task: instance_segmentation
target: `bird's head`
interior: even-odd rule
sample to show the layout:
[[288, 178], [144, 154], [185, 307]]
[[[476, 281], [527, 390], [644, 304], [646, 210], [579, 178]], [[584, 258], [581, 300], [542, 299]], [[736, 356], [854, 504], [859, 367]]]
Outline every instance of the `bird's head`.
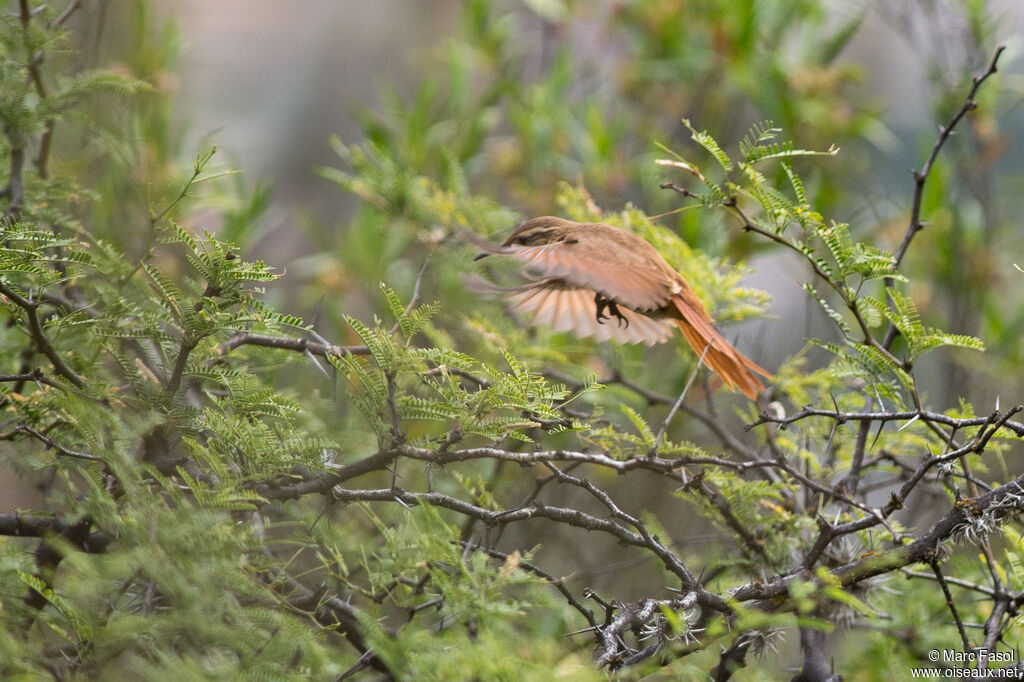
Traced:
[[[535, 246], [559, 242], [568, 240], [567, 232], [577, 223], [553, 216], [543, 216], [528, 220], [518, 226], [506, 240], [499, 247]], [[486, 251], [477, 255], [474, 260], [479, 260], [490, 254]]]
[[568, 231], [578, 224], [564, 219], [552, 216], [542, 216], [524, 222], [503, 242], [503, 246], [534, 246], [554, 243], [566, 240]]

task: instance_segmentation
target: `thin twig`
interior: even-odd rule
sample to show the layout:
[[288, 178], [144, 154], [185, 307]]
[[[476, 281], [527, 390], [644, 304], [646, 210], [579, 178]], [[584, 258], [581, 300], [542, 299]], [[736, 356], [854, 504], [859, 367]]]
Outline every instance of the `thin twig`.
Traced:
[[44, 354], [52, 363], [56, 372], [67, 379], [78, 388], [85, 388], [85, 380], [67, 364], [61, 356], [57, 353], [43, 329], [38, 313], [38, 303], [26, 298], [4, 283], [0, 282], [0, 293], [7, 297], [22, 309], [25, 313], [30, 333], [38, 350]]
[[932, 562], [931, 567], [936, 578], [942, 590], [948, 607], [952, 615], [961, 638], [962, 647], [962, 651], [971, 651], [972, 649], [970, 641], [964, 628], [964, 625], [942, 572], [938, 562]]
[[915, 188], [909, 225], [901, 243], [894, 255], [895, 263], [898, 267], [905, 255], [913, 238], [923, 227], [920, 216], [925, 185], [933, 165], [939, 153], [956, 126], [967, 113], [977, 108], [977, 103], [974, 99], [982, 83], [997, 71], [997, 63], [1006, 46], [998, 46], [985, 72], [972, 78], [972, 86], [963, 104], [946, 125], [942, 127], [929, 155], [920, 170], [914, 172]]
[[[990, 417], [980, 417], [958, 418], [927, 410], [856, 412], [845, 412], [807, 407], [793, 414], [782, 418], [763, 411], [755, 421], [749, 423], [744, 427], [748, 430], [765, 423], [773, 423], [784, 427], [812, 416], [818, 416], [836, 420], [841, 424], [850, 421], [884, 422], [895, 421], [911, 421], [918, 419], [925, 423], [931, 422], [953, 427], [957, 429], [968, 427], [987, 425], [991, 424]], [[1000, 428], [1004, 427], [1009, 429], [1019, 436], [1024, 436], [1024, 424], [1009, 418], [1021, 410], [1015, 408], [1001, 416], [997, 415], [1000, 420]]]
[[552, 471], [560, 482], [570, 483], [587, 491], [607, 507], [614, 517], [619, 518], [635, 528], [643, 538], [648, 548], [661, 558], [666, 567], [678, 576], [681, 580], [685, 589], [692, 589], [698, 585], [697, 579], [685, 566], [680, 559], [656, 538], [651, 535], [644, 524], [637, 518], [623, 511], [612, 499], [608, 493], [600, 489], [587, 479], [571, 476], [563, 472], [550, 462], [544, 462], [545, 466]]
[[49, 28], [51, 31], [61, 27], [70, 17], [75, 11], [81, 7], [82, 0], [72, 0], [62, 12], [49, 24]]
[[[585, 606], [565, 585], [565, 578], [556, 578], [529, 561], [519, 559], [514, 562], [518, 567], [540, 577], [558, 590], [570, 605], [583, 615], [592, 628], [597, 628], [599, 625], [592, 611]], [[482, 552], [493, 558], [499, 559], [508, 562], [512, 559], [512, 555], [491, 548], [461, 540], [460, 544], [464, 547], [472, 550]]]
[[[404, 315], [409, 315], [418, 303], [420, 295], [422, 281], [432, 257], [433, 252], [429, 252], [424, 260], [415, 282], [413, 293], [407, 306], [404, 311]], [[392, 336], [398, 331], [401, 324], [397, 321], [389, 332]]]
[[692, 385], [696, 377], [699, 370], [703, 364], [707, 353], [711, 346], [710, 341], [705, 347], [697, 363], [692, 370], [678, 398], [670, 410], [662, 424], [651, 448], [649, 454], [652, 456], [656, 453], [671, 421], [682, 404]]
[[[924, 226], [921, 220], [921, 214], [925, 185], [938, 155], [956, 126], [966, 114], [978, 107], [975, 97], [980, 87], [989, 77], [997, 72], [997, 63], [1006, 47], [1001, 45], [996, 50], [985, 72], [973, 77], [971, 87], [962, 105], [946, 125], [942, 127], [929, 155], [920, 169], [914, 172], [915, 187], [912, 202], [909, 224], [902, 240], [894, 255], [894, 270], [899, 267], [914, 237]], [[882, 344], [887, 349], [891, 348], [898, 331], [891, 322]], [[884, 280], [887, 293], [895, 284], [894, 278], [888, 277]]]
[[278, 337], [244, 332], [239, 332], [218, 346], [214, 351], [220, 355], [224, 355], [234, 349], [244, 345], [251, 345], [289, 350], [301, 353], [308, 352], [321, 357], [351, 355], [369, 355], [369, 349], [365, 346], [339, 346], [331, 344], [326, 344], [301, 338]]
[[28, 434], [40, 441], [48, 448], [56, 450], [60, 455], [88, 461], [103, 462], [104, 460], [98, 456], [82, 452], [76, 451], [66, 447], [42, 433], [24, 423], [18, 425], [17, 431]]

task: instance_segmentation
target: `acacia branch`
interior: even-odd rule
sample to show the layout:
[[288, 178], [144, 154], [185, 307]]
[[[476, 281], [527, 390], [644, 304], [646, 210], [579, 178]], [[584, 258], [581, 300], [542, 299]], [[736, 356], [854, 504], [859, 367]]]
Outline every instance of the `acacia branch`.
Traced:
[[[848, 412], [814, 408], [806, 406], [798, 412], [781, 418], [763, 411], [756, 420], [745, 425], [745, 429], [749, 430], [762, 424], [769, 423], [777, 424], [784, 429], [791, 424], [814, 416], [818, 416], [836, 420], [840, 424], [848, 422], [872, 422], [911, 421], [919, 419], [923, 422], [930, 422], [960, 429], [965, 427], [986, 426], [991, 423], [990, 417], [955, 418], [944, 414], [923, 409], [903, 411]], [[1024, 436], [1024, 423], [1015, 421], [1009, 418], [1024, 409], [1024, 405], [1015, 407], [996, 417], [1000, 420], [1000, 426], [1010, 429], [1018, 436]]]
[[963, 622], [953, 599], [945, 578], [937, 561], [931, 564], [934, 575], [941, 588], [945, 598], [946, 604], [952, 615], [960, 636], [963, 651], [970, 651], [972, 648], [968, 637], [964, 628]]
[[178, 352], [171, 374], [167, 380], [166, 393], [170, 396], [176, 396], [180, 388], [181, 383], [187, 363], [188, 358], [192, 351], [197, 345], [196, 341], [185, 335], [180, 342]]
[[[82, 520], [71, 521], [51, 515], [12, 513], [14, 514], [0, 514], [0, 535], [10, 537], [22, 537], [43, 538], [51, 536], [66, 536], [72, 528], [77, 528], [82, 524]], [[97, 554], [105, 552], [112, 540], [110, 536], [101, 531], [91, 531], [78, 546], [84, 552]]]
[[[578, 611], [587, 621], [594, 630], [598, 629], [599, 625], [592, 611], [585, 606], [565, 585], [565, 577], [556, 578], [531, 562], [519, 559], [515, 561], [515, 565], [522, 569], [539, 577], [559, 591], [568, 604]], [[463, 547], [472, 551], [480, 551], [493, 558], [508, 562], [514, 559], [510, 554], [469, 542], [461, 539], [458, 543]]]
[[[675, 611], [684, 611], [692, 607], [697, 600], [693, 593], [689, 593], [682, 597], [665, 600], [646, 599], [622, 605], [619, 613], [601, 629], [600, 642], [595, 657], [595, 663], [601, 667], [607, 667], [613, 670], [623, 666], [636, 664], [656, 653], [664, 643], [664, 629], [669, 625], [657, 622], [662, 609], [666, 608]], [[638, 652], [626, 644], [625, 636], [628, 631], [640, 632], [655, 641]]]
[[[260, 576], [275, 593], [286, 592], [279, 595], [284, 605], [290, 609], [311, 617], [324, 628], [338, 630], [345, 638], [361, 655], [358, 665], [362, 667], [369, 666], [392, 677], [393, 673], [379, 657], [373, 654], [363, 636], [357, 609], [339, 598], [330, 596], [324, 591], [314, 591], [289, 575], [283, 569]], [[382, 626], [383, 630], [394, 637], [394, 634]]]
[[5, 283], [0, 282], [0, 292], [25, 312], [30, 334], [38, 350], [50, 360], [56, 372], [65, 378], [78, 388], [85, 388], [85, 380], [67, 364], [64, 360], [56, 351], [43, 329], [38, 313], [39, 303], [26, 298]]
[[[35, 515], [26, 516], [16, 514], [0, 514], [0, 535], [12, 537], [34, 537], [42, 539], [34, 553], [36, 565], [36, 576], [49, 590], [59, 565], [64, 557], [64, 552], [51, 542], [51, 538], [58, 538], [81, 551], [96, 554], [105, 552], [112, 539], [105, 534], [97, 531], [91, 531], [92, 521], [87, 518], [70, 521], [56, 517]], [[32, 612], [26, 619], [23, 627], [31, 627], [35, 617], [50, 601], [44, 593], [32, 587], [23, 601]]]
[[49, 25], [50, 31], [61, 27], [69, 19], [71, 15], [81, 7], [82, 0], [72, 0], [67, 6]]
[[[723, 446], [739, 455], [748, 461], [755, 461], [760, 459], [756, 451], [737, 438], [732, 431], [716, 419], [684, 402], [679, 408], [699, 421], [713, 433], [721, 442]], [[658, 404], [672, 406], [676, 399], [672, 397], [653, 391], [634, 382], [616, 372], [606, 379], [602, 379], [596, 382], [605, 385], [619, 385], [643, 398], [650, 405]], [[584, 384], [559, 371], [549, 369], [544, 371], [544, 376], [566, 384], [571, 388], [578, 391], [583, 388]]]
[[[975, 97], [982, 83], [997, 71], [997, 63], [1006, 46], [998, 46], [985, 72], [972, 78], [972, 86], [962, 105], [945, 126], [940, 127], [939, 134], [925, 162], [920, 169], [914, 172], [915, 185], [909, 226], [894, 256], [896, 267], [901, 263], [913, 238], [924, 226], [920, 219], [925, 184], [938, 155], [956, 126], [967, 113], [977, 108]], [[893, 281], [889, 280], [886, 286], [891, 286]]]
[[987, 418], [987, 422], [973, 440], [938, 457], [925, 457], [896, 493], [891, 493], [889, 503], [878, 509], [870, 509], [868, 515], [858, 520], [837, 526], [833, 526], [819, 518], [820, 535], [802, 563], [805, 569], [809, 569], [835, 538], [882, 524], [896, 511], [903, 508], [904, 503], [914, 489], [931, 469], [939, 465], [954, 461], [973, 452], [979, 452], [978, 443], [983, 438], [987, 441], [996, 427], [990, 432], [985, 430], [984, 426], [995, 421], [995, 413]]
[[[850, 291], [843, 283], [830, 277], [814, 258], [810, 257], [794, 243], [775, 231], [766, 229], [750, 219], [740, 206], [736, 197], [732, 196], [721, 202], [722, 206], [730, 210], [740, 221], [743, 230], [754, 232], [801, 255], [810, 266], [815, 274], [837, 293], [855, 320], [863, 336], [862, 343], [874, 349], [896, 367], [906, 371], [911, 369], [910, 361], [901, 360], [891, 353], [889, 347], [875, 339], [868, 324]], [[670, 182], [660, 184], [660, 188], [673, 190], [687, 197], [695, 197], [694, 192]]]
[[94, 398], [61, 382], [46, 376], [40, 368], [36, 368], [31, 371], [12, 374], [0, 375], [0, 383], [12, 382], [16, 384], [14, 391], [19, 393], [22, 389], [24, 384], [31, 381], [39, 384], [53, 387], [65, 391], [74, 393], [80, 397], [96, 400]]
[[[990, 597], [996, 597], [996, 592], [989, 587], [958, 578], [947, 576], [943, 576], [944, 581], [948, 584], [956, 585], [963, 588], [975, 591]], [[900, 571], [908, 577], [931, 580], [933, 581], [938, 580], [934, 574], [919, 572], [904, 568]]]
[[729, 647], [723, 649], [720, 655], [718, 664], [711, 670], [710, 679], [714, 682], [727, 682], [739, 668], [746, 667], [746, 657], [756, 637], [751, 633], [742, 633], [736, 637]]
[[388, 467], [399, 454], [395, 449], [377, 452], [358, 461], [341, 467], [335, 470], [324, 472], [296, 481], [288, 479], [271, 481], [260, 481], [249, 485], [264, 501], [297, 499], [310, 494], [329, 494], [335, 486], [369, 472], [382, 470]]
[[603, 532], [626, 544], [655, 551], [655, 545], [664, 551], [658, 554], [667, 568], [678, 576], [685, 584], [691, 580], [696, 587], [697, 599], [701, 605], [722, 612], [729, 612], [732, 608], [718, 595], [699, 587], [696, 580], [681, 563], [672, 560], [673, 556], [652, 536], [632, 531], [618, 523], [597, 517], [572, 508], [552, 506], [539, 502], [526, 506], [513, 509], [489, 509], [440, 493], [419, 493], [397, 488], [371, 489], [348, 489], [336, 487], [331, 492], [332, 499], [343, 502], [362, 501], [396, 502], [406, 506], [413, 506], [424, 502], [475, 518], [488, 525], [498, 526], [521, 521], [542, 518], [587, 530]]
[[5, 133], [8, 138], [10, 146], [9, 154], [10, 160], [9, 181], [0, 191], [0, 195], [8, 199], [8, 209], [5, 211], [0, 229], [5, 228], [19, 220], [25, 192], [23, 174], [25, 153], [24, 152], [24, 142], [21, 135], [10, 129], [9, 124], [5, 129]]
[[369, 355], [369, 349], [365, 346], [341, 346], [323, 343], [302, 338], [280, 337], [243, 332], [239, 332], [226, 341], [217, 346], [215, 352], [223, 356], [232, 350], [244, 345], [251, 345], [289, 350], [302, 353], [308, 352], [320, 356]]
[[[978, 107], [975, 97], [980, 87], [989, 77], [997, 72], [997, 63], [1006, 46], [998, 46], [985, 72], [973, 77], [971, 87], [962, 105], [946, 125], [942, 127], [928, 157], [920, 169], [914, 172], [915, 187], [912, 202], [909, 224], [902, 240], [894, 255], [894, 270], [899, 267], [914, 237], [924, 226], [921, 215], [925, 185], [938, 155], [958, 123], [971, 111]], [[887, 349], [891, 347], [898, 332], [894, 324], [890, 324], [882, 344]], [[894, 279], [888, 276], [884, 281], [887, 293], [894, 285]]]
[[[843, 587], [917, 563], [930, 564], [940, 555], [942, 544], [955, 536], [972, 537], [980, 533], [991, 532], [1010, 518], [1024, 511], [1024, 474], [1009, 483], [973, 499], [960, 501], [925, 533], [913, 543], [855, 561], [833, 569], [831, 573]], [[765, 583], [750, 583], [729, 591], [731, 596], [738, 601], [759, 600], [759, 606], [770, 609], [777, 607], [770, 601], [788, 594], [788, 585], [797, 578], [810, 579], [811, 575], [803, 570]]]
[[501, 525], [538, 518], [549, 519], [587, 530], [604, 532], [627, 544], [646, 548], [647, 544], [641, 534], [630, 530], [618, 523], [597, 517], [572, 508], [551, 506], [538, 502], [528, 506], [511, 509], [489, 509], [440, 493], [428, 493], [414, 492], [398, 488], [368, 489], [351, 489], [336, 487], [331, 492], [332, 499], [343, 502], [364, 501], [396, 502], [409, 506], [425, 503], [474, 517], [488, 525]]
[[814, 258], [807, 257], [800, 248], [779, 234], [761, 227], [752, 221], [740, 207], [736, 198], [732, 197], [722, 204], [731, 209], [743, 223], [743, 230], [753, 231], [791, 249], [804, 257], [811, 266], [814, 272], [837, 292], [846, 307], [852, 314], [863, 336], [862, 343], [873, 348], [895, 366], [907, 372], [912, 368], [910, 362], [899, 359], [890, 352], [889, 348], [875, 339], [868, 324], [850, 291], [841, 281], [835, 281], [824, 272]]
[[77, 459], [102, 463], [103, 459], [98, 456], [73, 450], [64, 446], [60, 443], [22, 422], [17, 426], [16, 431], [27, 434], [40, 441], [49, 449], [54, 449], [61, 455]]
[[638, 519], [620, 509], [606, 492], [598, 488], [590, 481], [584, 478], [574, 477], [564, 473], [550, 462], [545, 462], [546, 466], [556, 477], [561, 482], [568, 483], [581, 488], [587, 491], [609, 509], [613, 516], [622, 520], [635, 528], [642, 536], [648, 548], [652, 550], [663, 562], [667, 568], [677, 575], [681, 580], [685, 589], [694, 589], [698, 584], [697, 579], [685, 566], [679, 558], [660, 542], [658, 538], [651, 535], [644, 524]]

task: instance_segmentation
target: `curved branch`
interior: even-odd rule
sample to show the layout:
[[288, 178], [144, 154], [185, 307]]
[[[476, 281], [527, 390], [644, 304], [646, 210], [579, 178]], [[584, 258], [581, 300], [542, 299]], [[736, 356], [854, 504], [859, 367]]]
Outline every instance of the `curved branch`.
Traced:
[[[921, 220], [921, 214], [925, 185], [939, 153], [956, 126], [966, 114], [977, 107], [977, 103], [974, 99], [982, 83], [997, 71], [997, 63], [1006, 46], [1001, 45], [996, 50], [985, 72], [972, 78], [972, 86], [960, 108], [945, 126], [941, 127], [937, 138], [928, 157], [920, 169], [914, 172], [915, 186], [909, 224], [902, 240], [894, 255], [894, 269], [899, 267], [914, 237], [924, 226]], [[898, 332], [894, 324], [890, 324], [882, 344], [887, 349], [891, 348]], [[884, 279], [886, 291], [894, 286], [894, 278], [888, 277]]]
[[29, 331], [37, 349], [51, 361], [56, 372], [65, 378], [78, 388], [85, 388], [85, 380], [67, 364], [64, 360], [56, 351], [43, 329], [38, 313], [38, 303], [26, 298], [6, 284], [0, 282], [0, 293], [8, 298], [24, 311], [28, 322]]
[[[651, 541], [658, 542], [655, 538], [630, 530], [615, 522], [599, 518], [572, 508], [550, 506], [539, 502], [515, 509], [499, 510], [487, 509], [441, 493], [418, 493], [398, 488], [372, 489], [346, 489], [335, 487], [331, 493], [333, 499], [344, 502], [361, 501], [379, 501], [396, 502], [408, 506], [424, 503], [454, 511], [477, 519], [488, 525], [500, 525], [538, 518], [546, 519], [583, 529], [603, 532], [626, 544], [652, 550]], [[680, 564], [671, 561], [671, 557], [658, 554], [668, 569], [684, 581], [693, 580], [698, 602], [703, 606], [722, 612], [730, 612], [731, 608], [723, 598], [696, 585], [696, 579]]]
[[[914, 171], [915, 188], [909, 225], [900, 245], [894, 255], [896, 267], [900, 264], [908, 249], [913, 238], [923, 227], [920, 216], [925, 185], [933, 165], [939, 153], [956, 126], [967, 113], [977, 108], [977, 103], [974, 99], [982, 83], [997, 71], [997, 63], [1006, 46], [998, 46], [986, 71], [972, 79], [972, 86], [962, 105], [947, 124], [942, 127], [930, 153], [920, 170]], [[892, 286], [892, 281], [887, 279], [887, 286]]]
[[302, 353], [309, 352], [317, 356], [369, 355], [369, 349], [365, 346], [340, 346], [313, 341], [303, 338], [280, 337], [243, 332], [239, 332], [226, 341], [217, 346], [215, 352], [222, 356], [234, 349], [244, 345], [251, 345], [289, 350]]

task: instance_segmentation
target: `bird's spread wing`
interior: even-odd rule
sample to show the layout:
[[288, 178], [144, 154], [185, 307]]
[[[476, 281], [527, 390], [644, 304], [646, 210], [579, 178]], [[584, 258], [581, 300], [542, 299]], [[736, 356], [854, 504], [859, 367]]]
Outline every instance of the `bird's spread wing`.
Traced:
[[624, 264], [612, 262], [613, 258], [621, 260], [621, 254], [602, 254], [575, 242], [559, 242], [550, 244], [531, 246], [512, 245], [500, 247], [498, 252], [511, 256], [524, 263], [524, 272], [530, 277], [542, 280], [561, 279], [565, 284], [566, 289], [588, 289], [592, 292], [599, 292], [608, 299], [636, 311], [651, 311], [661, 309], [667, 305], [672, 294], [672, 280], [652, 264], [628, 262]]
[[589, 289], [569, 287], [561, 280], [543, 280], [509, 290], [507, 298], [517, 309], [534, 315], [532, 323], [548, 325], [556, 331], [571, 331], [580, 338], [593, 337], [600, 341], [612, 339], [627, 343], [644, 343], [651, 345], [666, 341], [672, 333], [673, 325], [669, 320], [656, 320], [639, 312], [622, 307], [617, 307], [623, 321], [611, 314], [600, 323], [597, 319], [597, 306], [595, 302], [595, 291]]

